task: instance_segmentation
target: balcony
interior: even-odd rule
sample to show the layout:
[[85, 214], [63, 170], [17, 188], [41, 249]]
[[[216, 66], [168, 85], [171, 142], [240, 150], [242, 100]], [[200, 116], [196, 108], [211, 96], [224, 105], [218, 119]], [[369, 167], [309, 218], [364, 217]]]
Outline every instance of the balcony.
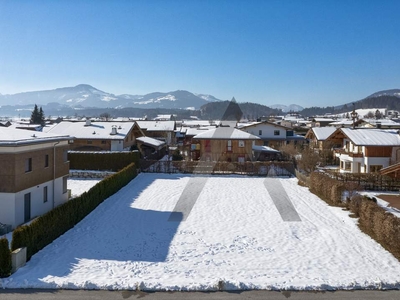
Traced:
[[343, 154], [344, 155], [348, 155], [349, 157], [356, 158], [360, 158], [364, 157], [364, 155], [361, 151], [361, 153], [356, 152], [358, 153], [351, 152], [345, 149], [339, 148], [341, 149], [334, 149], [334, 154], [335, 152], [336, 157], [338, 157]]

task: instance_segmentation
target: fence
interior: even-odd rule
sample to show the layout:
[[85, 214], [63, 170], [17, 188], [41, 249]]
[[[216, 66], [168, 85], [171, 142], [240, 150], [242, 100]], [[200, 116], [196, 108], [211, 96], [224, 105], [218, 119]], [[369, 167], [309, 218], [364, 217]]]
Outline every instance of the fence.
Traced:
[[214, 162], [192, 161], [157, 161], [141, 160], [140, 163], [141, 172], [154, 173], [179, 173], [202, 174], [237, 174], [263, 176], [292, 176], [295, 174], [293, 162], [286, 161], [282, 162], [247, 162], [243, 163], [233, 162]]
[[359, 173], [347, 173], [333, 172], [329, 172], [330, 176], [335, 179], [342, 182], [354, 182], [361, 186], [364, 190], [399, 191], [400, 189], [400, 178], [394, 178], [376, 173], [361, 174]]

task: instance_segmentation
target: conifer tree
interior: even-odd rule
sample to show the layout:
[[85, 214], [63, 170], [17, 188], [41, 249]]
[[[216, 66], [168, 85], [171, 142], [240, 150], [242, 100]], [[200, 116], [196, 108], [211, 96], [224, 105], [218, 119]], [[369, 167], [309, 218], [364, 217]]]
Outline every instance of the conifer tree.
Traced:
[[35, 106], [33, 112], [32, 110], [30, 121], [31, 124], [39, 124], [43, 126], [44, 126], [45, 123], [44, 114], [42, 107], [41, 106], [39, 110], [38, 107], [35, 103]]

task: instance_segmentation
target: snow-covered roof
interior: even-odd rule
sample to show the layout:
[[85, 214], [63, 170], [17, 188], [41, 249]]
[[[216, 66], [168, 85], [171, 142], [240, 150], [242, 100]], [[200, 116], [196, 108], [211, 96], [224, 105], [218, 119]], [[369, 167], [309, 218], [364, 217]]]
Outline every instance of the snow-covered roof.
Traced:
[[[57, 134], [67, 134], [75, 137], [78, 139], [102, 139], [123, 140], [133, 127], [136, 122], [90, 122], [90, 125], [86, 125], [88, 122], [73, 122], [63, 121], [50, 128], [47, 132]], [[116, 128], [116, 134], [112, 134], [113, 128]]]
[[192, 127], [187, 128], [186, 132], [186, 136], [194, 136], [198, 134], [203, 133], [209, 130], [215, 129], [217, 127], [213, 126], [203, 126], [205, 127], [201, 127], [191, 128]]
[[252, 148], [252, 150], [262, 152], [270, 152], [279, 153], [279, 151], [270, 147], [266, 146], [253, 145]]
[[337, 130], [337, 128], [335, 127], [315, 127], [311, 129], [318, 140], [322, 141], [327, 139], [331, 134]]
[[263, 122], [256, 122], [250, 123], [246, 125], [244, 125], [242, 124], [241, 128], [256, 127], [259, 125], [269, 125], [286, 129], [291, 130], [291, 128], [275, 123], [270, 122], [266, 121], [261, 121]]
[[337, 121], [331, 118], [314, 118], [312, 119], [316, 122], [334, 122]]
[[361, 146], [400, 146], [400, 136], [397, 130], [370, 129], [360, 129], [344, 128], [339, 129], [356, 145]]
[[73, 138], [68, 135], [61, 135], [51, 134], [40, 132], [21, 129], [18, 129], [6, 127], [0, 127], [0, 146], [13, 146], [25, 144], [36, 143], [43, 143], [61, 140], [68, 140]]
[[174, 131], [175, 129], [175, 121], [136, 121], [140, 128], [149, 131]]
[[182, 122], [182, 126], [191, 127], [202, 126], [219, 125], [221, 121], [217, 120], [211, 120], [213, 121], [205, 120], [183, 120]]
[[149, 137], [139, 137], [135, 139], [145, 144], [157, 147], [164, 145], [165, 145], [165, 142]]
[[255, 140], [260, 139], [259, 137], [238, 129], [230, 127], [218, 127], [218, 128], [205, 131], [194, 136], [193, 139], [227, 139], [248, 140]]

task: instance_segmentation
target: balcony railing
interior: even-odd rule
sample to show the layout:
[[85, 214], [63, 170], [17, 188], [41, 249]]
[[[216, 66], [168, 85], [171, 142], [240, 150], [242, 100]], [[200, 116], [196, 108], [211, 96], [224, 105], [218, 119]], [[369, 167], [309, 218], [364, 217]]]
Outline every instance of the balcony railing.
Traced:
[[361, 153], [356, 152], [358, 153], [351, 152], [345, 149], [334, 149], [335, 154], [344, 154], [349, 156], [350, 157], [358, 158], [359, 157], [364, 157], [364, 155], [361, 151]]

